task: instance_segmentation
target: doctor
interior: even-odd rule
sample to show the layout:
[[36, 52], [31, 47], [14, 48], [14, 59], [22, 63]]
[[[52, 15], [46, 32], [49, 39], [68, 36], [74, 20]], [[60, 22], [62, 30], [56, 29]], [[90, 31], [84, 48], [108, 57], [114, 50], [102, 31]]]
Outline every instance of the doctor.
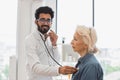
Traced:
[[77, 70], [76, 68], [68, 66], [63, 66], [56, 64], [58, 63], [54, 61], [50, 56], [51, 55], [55, 60], [59, 61], [59, 58], [57, 46], [56, 42], [57, 42], [58, 37], [51, 29], [49, 33], [48, 32], [52, 24], [52, 20], [54, 16], [54, 12], [53, 11], [50, 7], [46, 6], [42, 6], [44, 7], [40, 7], [36, 10], [35, 14], [35, 18], [36, 18], [35, 22], [37, 26], [37, 29], [29, 35], [27, 36], [26, 41], [26, 50], [27, 64], [26, 64], [28, 75], [28, 80], [52, 80], [52, 77], [55, 76], [59, 75], [60, 74], [71, 74], [76, 72]]

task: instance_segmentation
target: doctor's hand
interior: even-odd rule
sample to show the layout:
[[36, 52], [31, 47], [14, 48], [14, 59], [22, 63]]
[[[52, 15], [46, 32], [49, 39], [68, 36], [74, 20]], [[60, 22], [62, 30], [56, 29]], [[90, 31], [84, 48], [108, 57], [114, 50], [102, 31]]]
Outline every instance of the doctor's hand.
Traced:
[[53, 46], [56, 46], [56, 44], [58, 37], [56, 33], [54, 31], [50, 30], [50, 33], [49, 31], [48, 35], [50, 38], [51, 42]]
[[72, 67], [68, 66], [61, 66], [63, 67], [59, 67], [59, 73], [62, 74], [66, 75], [67, 74], [71, 74], [77, 72], [77, 68]]

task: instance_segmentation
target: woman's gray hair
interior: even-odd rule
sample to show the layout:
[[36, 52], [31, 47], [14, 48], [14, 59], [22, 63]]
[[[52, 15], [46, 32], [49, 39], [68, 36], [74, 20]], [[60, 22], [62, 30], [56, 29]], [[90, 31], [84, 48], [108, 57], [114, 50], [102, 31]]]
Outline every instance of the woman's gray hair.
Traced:
[[96, 48], [97, 36], [95, 29], [92, 27], [88, 27], [84, 25], [78, 25], [76, 29], [76, 31], [78, 34], [83, 36], [83, 41], [86, 42], [84, 43], [88, 45], [88, 52], [92, 52], [95, 53], [99, 50]]

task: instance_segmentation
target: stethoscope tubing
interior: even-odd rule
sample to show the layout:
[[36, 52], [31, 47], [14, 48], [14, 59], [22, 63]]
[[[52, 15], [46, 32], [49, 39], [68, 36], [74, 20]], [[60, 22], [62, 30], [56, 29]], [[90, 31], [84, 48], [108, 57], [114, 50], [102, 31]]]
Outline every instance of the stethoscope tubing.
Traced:
[[[46, 45], [44, 40], [43, 39], [42, 35], [40, 34], [42, 40], [47, 51], [47, 52], [51, 58], [55, 63], [58, 63], [56, 64], [62, 67], [62, 65], [51, 55], [47, 47], [47, 45]], [[53, 53], [54, 53], [54, 52], [53, 51]]]

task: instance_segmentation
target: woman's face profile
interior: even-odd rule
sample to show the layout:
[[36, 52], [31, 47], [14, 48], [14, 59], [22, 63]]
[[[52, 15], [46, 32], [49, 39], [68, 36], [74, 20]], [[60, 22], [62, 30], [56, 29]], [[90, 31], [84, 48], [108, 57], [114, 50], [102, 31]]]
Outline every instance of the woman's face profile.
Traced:
[[72, 47], [75, 52], [81, 52], [81, 51], [86, 49], [86, 46], [83, 40], [83, 36], [78, 34], [77, 32], [76, 32], [73, 37], [73, 40], [71, 42]]

